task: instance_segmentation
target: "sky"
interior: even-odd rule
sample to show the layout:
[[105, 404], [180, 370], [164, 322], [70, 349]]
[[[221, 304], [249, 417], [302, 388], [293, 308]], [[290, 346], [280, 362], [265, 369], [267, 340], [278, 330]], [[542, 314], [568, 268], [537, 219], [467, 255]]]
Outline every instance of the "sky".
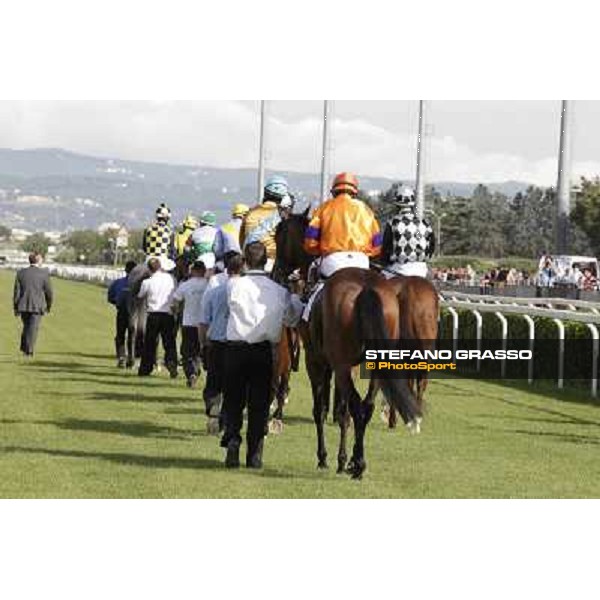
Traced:
[[[4, 101], [0, 103], [0, 147], [19, 148], [59, 147], [68, 150], [106, 157], [222, 167], [255, 167], [257, 163], [260, 101], [60, 101]], [[521, 181], [551, 186], [556, 180], [561, 101], [428, 101], [426, 177], [428, 181], [484, 182]], [[332, 171], [350, 170], [365, 175], [407, 179], [415, 176], [418, 115], [418, 101], [335, 101], [333, 105], [332, 152]], [[268, 106], [267, 135], [267, 168], [315, 172], [320, 170], [323, 101], [269, 101]], [[574, 130], [572, 143], [573, 175], [600, 175], [600, 101], [575, 101], [573, 105]]]

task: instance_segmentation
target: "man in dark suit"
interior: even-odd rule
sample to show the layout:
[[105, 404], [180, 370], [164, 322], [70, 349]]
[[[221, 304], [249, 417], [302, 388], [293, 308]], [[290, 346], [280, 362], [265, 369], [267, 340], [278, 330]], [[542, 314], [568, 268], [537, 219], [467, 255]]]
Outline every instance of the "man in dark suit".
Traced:
[[43, 315], [50, 312], [53, 300], [53, 295], [49, 272], [42, 268], [42, 256], [38, 253], [32, 253], [29, 257], [30, 266], [19, 271], [16, 276], [14, 288], [14, 297], [13, 302], [15, 316], [20, 316], [23, 323], [20, 350], [24, 355], [29, 357], [33, 356], [35, 344], [41, 319]]

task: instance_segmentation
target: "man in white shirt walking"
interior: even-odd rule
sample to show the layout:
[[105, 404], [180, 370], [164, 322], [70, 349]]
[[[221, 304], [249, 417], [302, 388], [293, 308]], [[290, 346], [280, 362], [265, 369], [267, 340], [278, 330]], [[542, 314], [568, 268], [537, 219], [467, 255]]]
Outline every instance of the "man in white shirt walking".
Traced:
[[165, 353], [165, 364], [172, 378], [177, 378], [177, 355], [175, 335], [175, 324], [172, 309], [172, 298], [176, 285], [174, 277], [162, 269], [167, 266], [167, 262], [173, 263], [161, 256], [160, 258], [153, 258], [148, 261], [148, 268], [151, 274], [150, 278], [143, 281], [137, 297], [146, 301], [148, 315], [142, 356], [138, 372], [138, 376], [149, 376], [153, 371], [156, 361], [158, 338], [161, 337]]
[[202, 261], [197, 261], [191, 266], [190, 279], [181, 283], [173, 295], [174, 302], [178, 303], [183, 302], [184, 306], [182, 322], [182, 344], [181, 349], [183, 361], [183, 367], [188, 387], [192, 388], [196, 387], [200, 361], [200, 349], [198, 327], [201, 321], [202, 312], [201, 308], [203, 299], [208, 283], [205, 277], [206, 267]]
[[267, 260], [267, 253], [264, 243], [255, 242], [247, 245], [244, 251], [246, 270], [244, 276], [228, 280], [228, 290], [229, 317], [227, 327], [227, 338], [224, 361], [224, 406], [226, 426], [224, 441], [227, 445], [226, 467], [239, 468], [239, 454], [243, 421], [243, 410], [246, 403], [248, 411], [247, 446], [246, 467], [251, 468], [262, 468], [263, 441], [268, 427], [270, 394], [273, 375], [273, 346], [279, 343], [283, 326], [295, 326], [301, 317], [304, 306], [297, 296], [292, 296], [286, 289], [272, 281], [264, 270]]

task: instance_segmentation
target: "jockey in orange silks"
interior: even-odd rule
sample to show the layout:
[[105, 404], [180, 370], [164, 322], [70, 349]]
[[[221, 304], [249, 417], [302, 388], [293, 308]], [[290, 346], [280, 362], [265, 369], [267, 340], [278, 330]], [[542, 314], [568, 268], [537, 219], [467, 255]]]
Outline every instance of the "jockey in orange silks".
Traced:
[[[341, 269], [351, 267], [369, 269], [369, 259], [376, 257], [381, 253], [382, 236], [378, 222], [371, 208], [358, 198], [358, 180], [352, 173], [342, 173], [336, 176], [331, 191], [332, 197], [315, 211], [305, 232], [304, 247], [309, 254], [321, 257], [319, 271], [322, 279], [328, 278]], [[308, 320], [313, 301], [325, 283], [320, 282], [313, 292], [305, 310], [304, 319]]]

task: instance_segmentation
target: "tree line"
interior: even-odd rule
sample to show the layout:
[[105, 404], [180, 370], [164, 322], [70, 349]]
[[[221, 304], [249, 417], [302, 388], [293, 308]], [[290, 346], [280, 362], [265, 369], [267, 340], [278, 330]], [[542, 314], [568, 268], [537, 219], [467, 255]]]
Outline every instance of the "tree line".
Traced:
[[[552, 252], [555, 245], [555, 221], [557, 197], [555, 188], [531, 186], [511, 198], [499, 192], [493, 192], [480, 183], [475, 189], [471, 197], [444, 196], [434, 187], [427, 187], [425, 201], [426, 213], [436, 232], [440, 232], [439, 249], [442, 255], [468, 255], [495, 258], [510, 256], [529, 258], [537, 257], [544, 251]], [[582, 178], [574, 191], [570, 223], [569, 240], [570, 254], [600, 255], [600, 177], [590, 179]], [[374, 199], [367, 199], [381, 221], [386, 222], [397, 209], [393, 201], [397, 189], [401, 184], [394, 185]]]

